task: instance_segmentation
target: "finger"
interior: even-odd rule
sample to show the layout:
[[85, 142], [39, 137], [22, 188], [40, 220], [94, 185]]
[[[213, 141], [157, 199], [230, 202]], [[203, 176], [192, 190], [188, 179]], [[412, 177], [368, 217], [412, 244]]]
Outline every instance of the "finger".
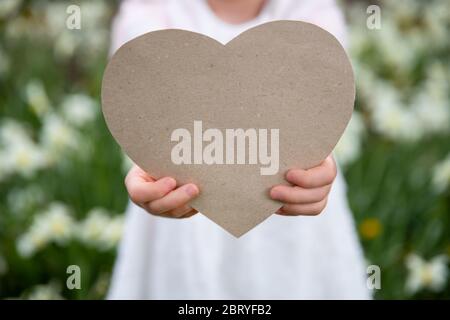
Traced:
[[159, 213], [154, 212], [149, 209], [148, 204], [147, 204], [143, 206], [143, 207], [152, 214], [158, 216], [169, 218], [187, 218], [197, 213], [199, 211], [197, 211], [188, 205], [187, 204], [183, 205], [182, 206], [168, 211]]
[[301, 188], [303, 187], [293, 186], [279, 185], [272, 188], [270, 192], [271, 199], [282, 201], [280, 202], [295, 204], [302, 204], [313, 203], [318, 202], [324, 199], [328, 194], [331, 188], [331, 184], [326, 186], [317, 188], [309, 189]]
[[198, 212], [187, 204], [180, 207], [174, 209], [167, 212], [167, 215], [169, 215], [175, 218], [187, 218], [192, 216]]
[[138, 204], [142, 204], [148, 202], [164, 197], [168, 193], [176, 187], [176, 180], [170, 177], [165, 177], [160, 179], [156, 181], [148, 181], [146, 177], [141, 176], [140, 174], [133, 173], [128, 175], [125, 182], [127, 190], [132, 201]]
[[295, 216], [299, 215], [303, 215], [312, 216], [320, 214], [324, 209], [326, 206], [327, 200], [326, 198], [322, 200], [322, 201], [314, 203], [304, 204], [286, 204], [276, 213], [283, 215]]
[[191, 209], [191, 211], [181, 217], [181, 218], [185, 219], [183, 218], [188, 218], [198, 213], [198, 211], [194, 209]]
[[148, 209], [150, 212], [158, 214], [166, 212], [182, 206], [186, 204], [194, 198], [199, 194], [199, 190], [197, 186], [191, 183], [182, 186], [172, 191], [163, 197], [148, 203]]
[[292, 169], [287, 172], [286, 176], [286, 180], [291, 183], [300, 187], [307, 188], [315, 188], [325, 186], [331, 184], [334, 180], [336, 176], [337, 172], [336, 166], [333, 158], [329, 156], [319, 165], [310, 169], [306, 170], [300, 169]]

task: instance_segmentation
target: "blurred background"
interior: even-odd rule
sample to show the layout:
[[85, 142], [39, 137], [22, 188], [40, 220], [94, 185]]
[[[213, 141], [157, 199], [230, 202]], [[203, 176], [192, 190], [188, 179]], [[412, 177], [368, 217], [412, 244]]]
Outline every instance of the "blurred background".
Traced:
[[[102, 74], [107, 62], [110, 25], [119, 1], [49, 1], [1, 0], [0, 5], [0, 298], [51, 299], [101, 299], [107, 290], [118, 243], [122, 234], [123, 215], [127, 202], [123, 179], [130, 164], [110, 135], [101, 114], [99, 98]], [[348, 20], [350, 36], [350, 54], [357, 78], [357, 100], [355, 114], [334, 153], [348, 182], [348, 198], [353, 211], [368, 265], [375, 264], [381, 267], [381, 290], [374, 290], [375, 298], [450, 298], [449, 270], [450, 244], [450, 6], [449, 0], [402, 0], [396, 1], [340, 1]], [[82, 268], [82, 290], [68, 290], [66, 267], [74, 263]], [[66, 28], [67, 9], [72, 3], [81, 6], [81, 31]], [[380, 28], [368, 28], [369, 4], [379, 5], [381, 17]]]

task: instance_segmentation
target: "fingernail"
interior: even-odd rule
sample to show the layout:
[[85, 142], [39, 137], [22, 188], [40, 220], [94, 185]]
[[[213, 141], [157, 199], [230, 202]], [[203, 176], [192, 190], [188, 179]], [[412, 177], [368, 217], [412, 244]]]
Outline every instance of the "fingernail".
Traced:
[[306, 171], [307, 170], [300, 169], [296, 169], [294, 170], [289, 170], [286, 174], [286, 180], [290, 181], [295, 180], [302, 179], [303, 175]]
[[166, 186], [170, 188], [174, 188], [176, 186], [176, 182], [175, 179], [174, 179], [170, 177], [167, 177], [163, 179], [163, 182]]
[[274, 199], [278, 199], [280, 195], [280, 192], [275, 188], [273, 188], [270, 192], [270, 196]]
[[191, 197], [196, 196], [198, 193], [198, 188], [191, 184], [188, 184], [185, 188], [185, 192]]
[[286, 179], [289, 180], [293, 179], [294, 172], [291, 170], [289, 170], [286, 174]]

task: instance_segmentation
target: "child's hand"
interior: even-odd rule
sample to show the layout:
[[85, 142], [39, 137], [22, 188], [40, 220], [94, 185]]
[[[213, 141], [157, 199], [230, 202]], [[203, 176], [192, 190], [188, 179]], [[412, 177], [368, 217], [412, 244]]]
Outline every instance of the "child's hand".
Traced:
[[321, 164], [313, 168], [307, 170], [297, 169], [292, 169], [287, 172], [286, 176], [286, 180], [294, 186], [279, 185], [272, 188], [269, 195], [274, 199], [286, 203], [276, 213], [286, 215], [317, 215], [321, 213], [325, 207], [330, 190], [337, 173], [336, 165], [332, 156], [328, 156]]
[[[335, 163], [333, 158], [329, 156], [318, 166], [307, 170], [297, 169], [290, 169], [286, 175], [286, 180], [294, 185], [292, 186], [279, 185], [272, 188], [269, 195], [274, 199], [284, 202], [284, 205], [277, 213], [284, 215], [315, 215], [320, 214], [326, 205], [328, 195], [337, 172]], [[168, 177], [162, 178], [156, 181], [135, 164], [126, 177], [125, 182], [129, 195], [132, 201], [152, 214], [169, 217], [182, 218], [191, 216], [198, 212], [187, 204], [199, 194], [199, 190], [197, 186], [193, 184], [187, 184], [176, 188], [176, 183], [175, 179]]]
[[169, 177], [165, 177], [158, 180], [155, 180], [135, 164], [128, 173], [125, 179], [125, 184], [131, 200], [138, 205], [150, 213], [155, 215], [176, 218], [183, 218], [191, 216], [198, 212], [187, 204], [193, 199], [199, 194], [199, 190], [197, 186], [190, 183], [176, 188], [176, 183], [175, 179]]

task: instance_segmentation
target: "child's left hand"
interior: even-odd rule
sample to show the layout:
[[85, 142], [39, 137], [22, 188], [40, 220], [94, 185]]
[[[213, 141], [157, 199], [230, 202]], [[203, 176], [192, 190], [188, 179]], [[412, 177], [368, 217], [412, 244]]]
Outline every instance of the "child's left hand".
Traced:
[[322, 163], [317, 166], [307, 170], [297, 169], [292, 169], [287, 172], [286, 176], [286, 180], [294, 186], [278, 185], [273, 187], [270, 191], [270, 195], [272, 199], [284, 202], [284, 206], [277, 211], [277, 214], [294, 216], [299, 215], [317, 215], [321, 213], [326, 206], [328, 196], [337, 173], [336, 164], [331, 154]]

